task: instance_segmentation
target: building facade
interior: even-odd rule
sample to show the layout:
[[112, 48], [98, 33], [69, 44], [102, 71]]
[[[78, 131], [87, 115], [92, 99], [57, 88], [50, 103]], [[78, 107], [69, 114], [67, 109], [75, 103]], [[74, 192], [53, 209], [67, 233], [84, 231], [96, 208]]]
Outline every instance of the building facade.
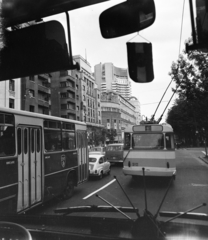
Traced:
[[11, 79], [9, 80], [0, 82], [0, 106], [3, 107], [9, 108], [13, 108], [18, 110], [21, 109], [21, 79]]
[[103, 64], [101, 63], [94, 66], [94, 73], [95, 79], [99, 89], [103, 92], [108, 91], [113, 91], [117, 93], [125, 98], [130, 98], [131, 96], [131, 82], [128, 77], [128, 73], [127, 69], [115, 67], [112, 63], [105, 63]]
[[115, 140], [115, 141], [119, 142], [123, 142], [123, 138], [124, 132], [125, 129], [136, 124], [136, 116], [135, 118], [136, 109], [134, 105], [129, 102], [124, 98], [120, 95], [112, 91], [101, 92], [101, 100], [102, 116], [102, 120], [104, 127], [108, 129], [112, 129], [116, 130], [117, 136]]

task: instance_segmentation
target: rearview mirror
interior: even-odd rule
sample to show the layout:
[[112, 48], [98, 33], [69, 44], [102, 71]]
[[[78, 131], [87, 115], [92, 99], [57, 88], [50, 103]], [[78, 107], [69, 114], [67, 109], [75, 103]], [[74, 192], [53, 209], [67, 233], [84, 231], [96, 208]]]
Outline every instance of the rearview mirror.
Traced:
[[137, 32], [148, 27], [155, 22], [155, 6], [153, 0], [129, 0], [106, 10], [100, 15], [100, 27], [101, 33], [104, 38], [113, 38], [118, 37]]
[[50, 21], [41, 23], [31, 26], [11, 31], [6, 31], [4, 36], [5, 40], [5, 46], [0, 52], [0, 81], [9, 79], [13, 78], [17, 78], [44, 73], [48, 73], [63, 70], [72, 69], [73, 67], [72, 56], [69, 56], [66, 43], [65, 34], [63, 26], [59, 22], [55, 21]]

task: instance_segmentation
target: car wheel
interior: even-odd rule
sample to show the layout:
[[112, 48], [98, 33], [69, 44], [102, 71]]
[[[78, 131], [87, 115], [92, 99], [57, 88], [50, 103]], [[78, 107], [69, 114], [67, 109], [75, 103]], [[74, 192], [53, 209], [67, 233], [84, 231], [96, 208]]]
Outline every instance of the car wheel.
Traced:
[[68, 199], [71, 198], [74, 192], [74, 181], [72, 177], [73, 176], [69, 176], [66, 187], [63, 193], [63, 195], [64, 199]]
[[108, 174], [109, 176], [111, 172], [111, 168], [109, 168]]
[[101, 172], [99, 178], [102, 179], [103, 177], [103, 172]]

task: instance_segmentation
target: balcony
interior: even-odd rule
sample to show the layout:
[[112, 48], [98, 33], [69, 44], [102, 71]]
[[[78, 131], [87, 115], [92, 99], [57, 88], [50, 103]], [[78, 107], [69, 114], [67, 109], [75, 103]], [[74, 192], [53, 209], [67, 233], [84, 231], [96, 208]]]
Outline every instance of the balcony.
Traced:
[[75, 104], [76, 100], [75, 102], [75, 98], [61, 98], [61, 104], [67, 104], [68, 102], [73, 103]]
[[41, 99], [38, 99], [38, 105], [42, 106], [43, 107], [49, 108], [49, 106], [50, 106], [48, 101], [45, 101]]
[[51, 89], [43, 85], [38, 84], [38, 90], [45, 93], [50, 94], [51, 94]]

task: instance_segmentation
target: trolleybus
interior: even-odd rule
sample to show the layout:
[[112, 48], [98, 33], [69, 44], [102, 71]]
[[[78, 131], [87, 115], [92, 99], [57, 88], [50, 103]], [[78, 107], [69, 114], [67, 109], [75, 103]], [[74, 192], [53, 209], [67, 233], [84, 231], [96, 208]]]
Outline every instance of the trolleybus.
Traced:
[[0, 108], [0, 211], [8, 213], [16, 212], [18, 213], [26, 211], [58, 195], [63, 194], [64, 198], [68, 198], [72, 196], [74, 187], [84, 182], [88, 179], [88, 154], [87, 141], [86, 124], [82, 122], [51, 116], [5, 108]]
[[132, 126], [132, 129], [125, 130], [124, 137], [124, 154], [123, 173], [126, 175], [137, 176], [141, 176], [145, 173], [145, 176], [156, 176], [173, 177], [175, 178], [176, 174], [175, 151], [174, 140], [174, 136], [172, 127], [168, 124], [144, 124]]

